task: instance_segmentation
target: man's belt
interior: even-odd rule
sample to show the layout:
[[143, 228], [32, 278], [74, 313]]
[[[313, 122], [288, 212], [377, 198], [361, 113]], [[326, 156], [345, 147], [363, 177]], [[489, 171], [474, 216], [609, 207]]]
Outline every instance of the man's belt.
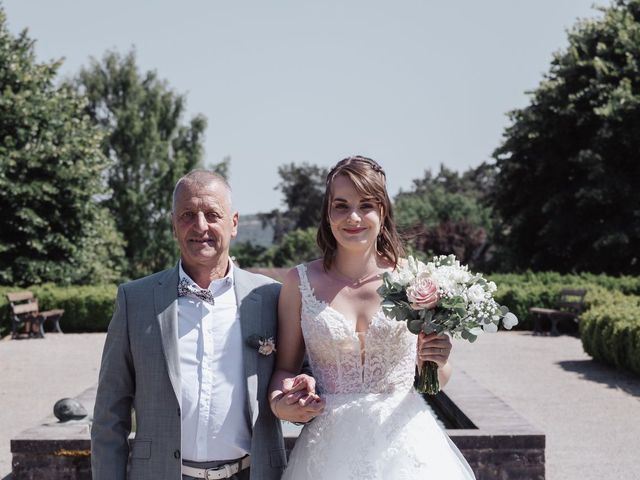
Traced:
[[196, 478], [210, 480], [216, 480], [229, 478], [234, 475], [250, 466], [250, 456], [248, 455], [236, 461], [211, 468], [199, 468], [182, 465], [181, 474]]

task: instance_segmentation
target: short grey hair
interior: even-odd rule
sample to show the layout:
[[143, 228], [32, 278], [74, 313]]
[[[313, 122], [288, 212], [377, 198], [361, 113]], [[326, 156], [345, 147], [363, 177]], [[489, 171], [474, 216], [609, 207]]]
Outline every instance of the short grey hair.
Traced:
[[172, 198], [172, 212], [175, 211], [177, 193], [180, 186], [195, 185], [202, 187], [212, 182], [216, 182], [224, 186], [228, 197], [229, 207], [232, 208], [232, 190], [229, 183], [225, 177], [215, 172], [202, 169], [195, 169], [185, 175], [178, 180], [174, 188]]

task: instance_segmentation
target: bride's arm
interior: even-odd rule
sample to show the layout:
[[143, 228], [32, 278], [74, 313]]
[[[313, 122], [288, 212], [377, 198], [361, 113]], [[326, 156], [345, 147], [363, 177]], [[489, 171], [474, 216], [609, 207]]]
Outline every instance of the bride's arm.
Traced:
[[444, 387], [449, 380], [452, 372], [452, 365], [448, 362], [452, 346], [450, 337], [447, 335], [425, 334], [421, 332], [418, 336], [417, 357], [417, 366], [420, 369], [424, 361], [430, 361], [435, 362], [438, 366], [438, 380], [441, 388]]
[[304, 344], [300, 322], [301, 302], [301, 297], [298, 285], [299, 281], [296, 269], [291, 269], [285, 277], [280, 294], [278, 308], [278, 342], [276, 356], [276, 367], [272, 376], [269, 388], [269, 399], [271, 408], [275, 416], [281, 419], [294, 422], [307, 422], [316, 416], [322, 411], [324, 404], [315, 393], [315, 380], [306, 374], [298, 375], [304, 355]]

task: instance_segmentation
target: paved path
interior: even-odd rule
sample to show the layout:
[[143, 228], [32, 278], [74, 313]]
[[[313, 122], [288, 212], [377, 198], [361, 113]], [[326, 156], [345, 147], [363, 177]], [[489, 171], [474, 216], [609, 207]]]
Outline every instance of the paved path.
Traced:
[[[640, 447], [640, 377], [621, 373], [593, 362], [583, 351], [579, 340], [572, 337], [535, 337], [527, 333], [508, 332], [482, 336], [475, 344], [455, 341], [453, 361], [456, 366], [465, 370], [481, 384], [499, 396], [531, 423], [547, 434], [547, 480], [634, 480], [640, 478], [640, 467], [637, 460]], [[60, 336], [51, 334], [44, 340], [0, 340], [0, 364], [3, 368], [0, 395], [0, 479], [8, 480], [11, 464], [9, 441], [11, 437], [50, 414], [53, 404], [59, 398], [77, 395], [96, 382], [104, 334], [67, 334]]]
[[33, 426], [52, 413], [53, 405], [60, 398], [76, 396], [92, 385], [96, 383], [105, 334], [48, 334], [45, 339], [10, 340], [6, 337], [0, 341], [0, 363], [2, 367], [0, 395], [0, 480], [11, 472], [10, 439], [23, 430]]
[[462, 368], [482, 385], [501, 398], [536, 427], [546, 434], [546, 480], [640, 480], [640, 378], [596, 363], [584, 353], [579, 339], [568, 336], [534, 336], [527, 332], [501, 332], [482, 336], [473, 345], [463, 341], [455, 341], [452, 362]]

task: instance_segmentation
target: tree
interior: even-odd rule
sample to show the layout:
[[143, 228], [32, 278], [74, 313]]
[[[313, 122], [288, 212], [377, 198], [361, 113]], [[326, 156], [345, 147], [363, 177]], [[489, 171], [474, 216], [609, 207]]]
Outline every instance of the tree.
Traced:
[[274, 229], [274, 243], [279, 243], [287, 232], [297, 229], [304, 229], [318, 226], [320, 222], [320, 215], [325, 188], [325, 182], [328, 170], [320, 166], [304, 163], [299, 166], [292, 164], [280, 166], [278, 170], [281, 180], [275, 189], [280, 189], [284, 196], [284, 203], [287, 208], [284, 212], [278, 209], [265, 213], [259, 214], [264, 224], [271, 223]]
[[119, 261], [122, 257], [122, 242], [108, 214], [95, 200], [106, 193], [101, 175], [109, 163], [100, 150], [101, 134], [83, 112], [87, 102], [68, 87], [55, 88], [54, 80], [61, 62], [36, 63], [33, 42], [24, 31], [16, 38], [7, 30], [5, 12], [0, 7], [0, 140], [0, 212], [0, 283], [22, 286], [44, 282], [69, 283], [93, 283], [114, 281], [119, 275]]
[[[138, 277], [166, 268], [175, 262], [177, 251], [172, 235], [170, 216], [173, 188], [179, 177], [202, 164], [203, 146], [203, 134], [206, 127], [205, 117], [198, 115], [185, 124], [181, 121], [185, 108], [185, 97], [176, 93], [152, 71], [142, 74], [136, 65], [135, 52], [131, 51], [124, 57], [115, 52], [107, 52], [101, 62], [92, 59], [90, 67], [81, 69], [74, 83], [89, 99], [86, 111], [105, 133], [102, 149], [105, 155], [113, 161], [107, 175], [107, 180], [112, 192], [105, 202], [126, 242], [127, 276]], [[227, 159], [218, 168], [226, 172]]]
[[410, 251], [426, 253], [427, 257], [454, 253], [461, 262], [470, 264], [475, 268], [479, 267], [486, 268], [491, 267], [488, 263], [494, 222], [491, 209], [483, 203], [493, 184], [494, 171], [490, 165], [483, 164], [474, 169], [470, 169], [462, 174], [448, 169], [442, 165], [438, 174], [434, 176], [430, 170], [426, 171], [423, 178], [413, 180], [413, 191], [399, 193], [395, 199], [395, 217], [400, 230], [407, 242]]
[[317, 244], [316, 239], [317, 227], [311, 227], [304, 229], [297, 229], [287, 233], [279, 245], [273, 247], [272, 262], [275, 267], [288, 267], [307, 262], [321, 257], [321, 253]]
[[640, 41], [640, 0], [618, 0], [603, 11], [603, 18], [580, 21], [568, 34], [568, 47], [555, 55], [548, 72], [532, 95], [529, 106], [510, 112], [511, 124], [505, 131], [503, 143], [494, 153], [499, 171], [491, 201], [505, 222], [505, 243], [511, 247], [515, 267], [540, 270], [583, 271], [640, 274], [640, 196], [637, 189], [640, 184]]

